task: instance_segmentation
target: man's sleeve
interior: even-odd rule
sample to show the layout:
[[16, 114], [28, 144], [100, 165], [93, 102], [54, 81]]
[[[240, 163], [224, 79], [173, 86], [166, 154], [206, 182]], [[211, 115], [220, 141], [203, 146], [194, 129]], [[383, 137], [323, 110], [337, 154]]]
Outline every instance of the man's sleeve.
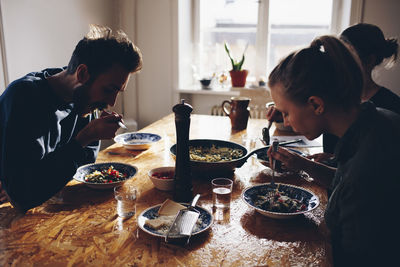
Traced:
[[[33, 95], [33, 100], [28, 97], [23, 98], [15, 98], [3, 132], [4, 134], [3, 155], [3, 179], [6, 190], [13, 204], [24, 211], [41, 204], [47, 200], [64, 187], [67, 182], [71, 180], [77, 169], [80, 165], [94, 161], [97, 155], [98, 145], [94, 144], [83, 149], [73, 138], [67, 143], [63, 145], [58, 145], [60, 136], [53, 136], [50, 134], [49, 127], [59, 127], [58, 123], [53, 122], [48, 110], [45, 110], [37, 104], [37, 100]], [[56, 145], [53, 151], [48, 144]]]

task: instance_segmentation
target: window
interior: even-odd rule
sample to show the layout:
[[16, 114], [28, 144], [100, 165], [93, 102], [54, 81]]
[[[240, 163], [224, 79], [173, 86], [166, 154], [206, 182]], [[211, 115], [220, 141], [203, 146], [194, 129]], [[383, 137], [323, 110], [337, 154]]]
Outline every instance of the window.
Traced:
[[246, 56], [243, 68], [249, 70], [248, 82], [255, 82], [262, 77], [266, 77], [279, 60], [293, 51], [307, 45], [317, 36], [331, 33], [333, 7], [333, 0], [207, 0], [200, 0], [197, 5], [197, 26], [195, 53], [193, 68], [196, 78], [214, 75], [219, 75], [231, 69], [231, 63], [224, 49], [224, 43], [228, 42], [234, 59], [240, 59], [244, 51]]
[[4, 43], [3, 22], [1, 9], [1, 5], [0, 7], [0, 95], [2, 94], [8, 84], [8, 78], [6, 61], [5, 54], [5, 46], [4, 48], [5, 41]]

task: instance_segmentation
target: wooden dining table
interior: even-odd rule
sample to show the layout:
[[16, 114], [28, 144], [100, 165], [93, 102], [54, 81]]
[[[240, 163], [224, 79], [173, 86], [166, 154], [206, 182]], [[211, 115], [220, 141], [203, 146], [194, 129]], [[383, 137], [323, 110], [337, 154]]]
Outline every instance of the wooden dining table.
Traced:
[[[114, 144], [99, 153], [96, 162], [121, 162], [137, 166], [138, 172], [134, 177], [126, 182], [137, 187], [138, 193], [136, 216], [126, 219], [118, 218], [116, 211], [116, 202], [112, 190], [96, 190], [72, 179], [55, 197], [21, 215], [10, 203], [0, 204], [0, 266], [7, 266], [332, 266], [330, 242], [325, 230], [323, 216], [327, 201], [326, 190], [316, 183], [303, 179], [299, 173], [285, 172], [276, 174], [275, 182], [295, 185], [308, 189], [319, 197], [320, 204], [316, 209], [291, 219], [274, 219], [263, 215], [247, 205], [241, 198], [242, 191], [249, 186], [270, 182], [272, 172], [270, 168], [261, 164], [255, 156], [250, 157], [245, 164], [228, 177], [234, 181], [230, 210], [215, 210], [212, 205], [211, 175], [192, 176], [193, 192], [202, 194], [197, 205], [210, 212], [214, 219], [209, 229], [199, 234], [192, 236], [188, 244], [174, 242], [166, 243], [164, 239], [145, 232], [138, 227], [137, 217], [146, 209], [173, 197], [173, 192], [157, 190], [147, 175], [150, 169], [163, 166], [175, 166], [175, 161], [170, 152], [170, 148], [177, 140], [173, 113], [138, 131], [158, 134], [163, 138], [146, 150], [138, 151], [128, 150], [119, 144]], [[235, 142], [244, 146], [250, 151], [263, 145], [260, 140], [262, 129], [268, 122], [264, 119], [249, 119], [247, 129], [240, 131], [232, 131], [229, 117], [191, 114], [190, 139], [217, 139]], [[306, 153], [321, 152], [321, 147], [300, 149]], [[273, 125], [270, 131], [277, 135], [286, 135], [289, 133], [279, 132]]]

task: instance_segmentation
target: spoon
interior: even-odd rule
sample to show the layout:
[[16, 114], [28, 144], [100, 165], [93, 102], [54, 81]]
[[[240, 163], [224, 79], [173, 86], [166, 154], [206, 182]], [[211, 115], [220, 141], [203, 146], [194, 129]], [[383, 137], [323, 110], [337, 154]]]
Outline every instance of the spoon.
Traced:
[[[98, 119], [101, 115], [100, 116], [101, 112], [99, 109], [95, 109], [93, 112], [95, 120], [96, 119]], [[124, 129], [128, 129], [126, 125], [122, 122], [122, 118], [118, 121], [118, 125]], [[111, 114], [113, 113], [106, 110], [103, 111], [107, 112], [106, 113]]]

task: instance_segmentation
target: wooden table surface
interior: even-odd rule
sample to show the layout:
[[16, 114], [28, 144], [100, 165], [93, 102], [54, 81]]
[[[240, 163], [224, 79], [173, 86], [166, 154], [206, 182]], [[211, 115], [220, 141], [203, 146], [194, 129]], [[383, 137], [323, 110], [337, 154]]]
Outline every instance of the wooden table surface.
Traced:
[[[240, 198], [241, 191], [248, 186], [270, 181], [271, 170], [258, 162], [256, 158], [252, 157], [242, 167], [237, 169], [232, 177], [234, 181], [231, 209], [225, 212], [213, 211], [210, 181], [207, 177], [193, 179], [194, 193], [202, 194], [198, 204], [214, 214], [214, 222], [208, 231], [192, 237], [189, 245], [166, 244], [163, 239], [149, 235], [137, 227], [137, 222], [135, 216], [124, 221], [116, 216], [116, 201], [111, 190], [94, 190], [73, 180], [60, 192], [61, 199], [52, 199], [24, 214], [20, 214], [8, 203], [0, 205], [0, 266], [85, 266], [89, 265], [104, 266], [281, 266], [332, 266], [331, 249], [322, 227], [323, 215], [327, 200], [326, 192], [316, 184], [308, 182], [294, 174], [279, 174], [275, 182], [295, 184], [311, 190], [319, 196], [321, 204], [314, 211], [290, 220], [276, 220], [263, 216], [247, 206]], [[100, 152], [96, 162], [117, 161], [135, 165], [138, 169], [137, 175], [127, 182], [136, 186], [140, 193], [137, 203], [137, 215], [147, 208], [161, 203], [168, 198], [172, 199], [172, 193], [156, 190], [146, 174], [150, 169], [161, 166], [174, 166], [175, 163], [168, 150], [176, 141], [175, 132], [174, 115], [170, 114], [140, 131], [160, 134], [163, 139], [145, 151], [128, 151], [119, 145], [115, 144]], [[261, 137], [261, 129], [266, 126], [266, 120], [250, 119], [247, 130], [231, 132], [229, 117], [199, 115], [191, 115], [190, 139], [203, 138], [229, 140], [245, 145], [249, 150], [263, 145], [257, 139]], [[321, 148], [305, 149], [308, 153], [320, 152]]]

